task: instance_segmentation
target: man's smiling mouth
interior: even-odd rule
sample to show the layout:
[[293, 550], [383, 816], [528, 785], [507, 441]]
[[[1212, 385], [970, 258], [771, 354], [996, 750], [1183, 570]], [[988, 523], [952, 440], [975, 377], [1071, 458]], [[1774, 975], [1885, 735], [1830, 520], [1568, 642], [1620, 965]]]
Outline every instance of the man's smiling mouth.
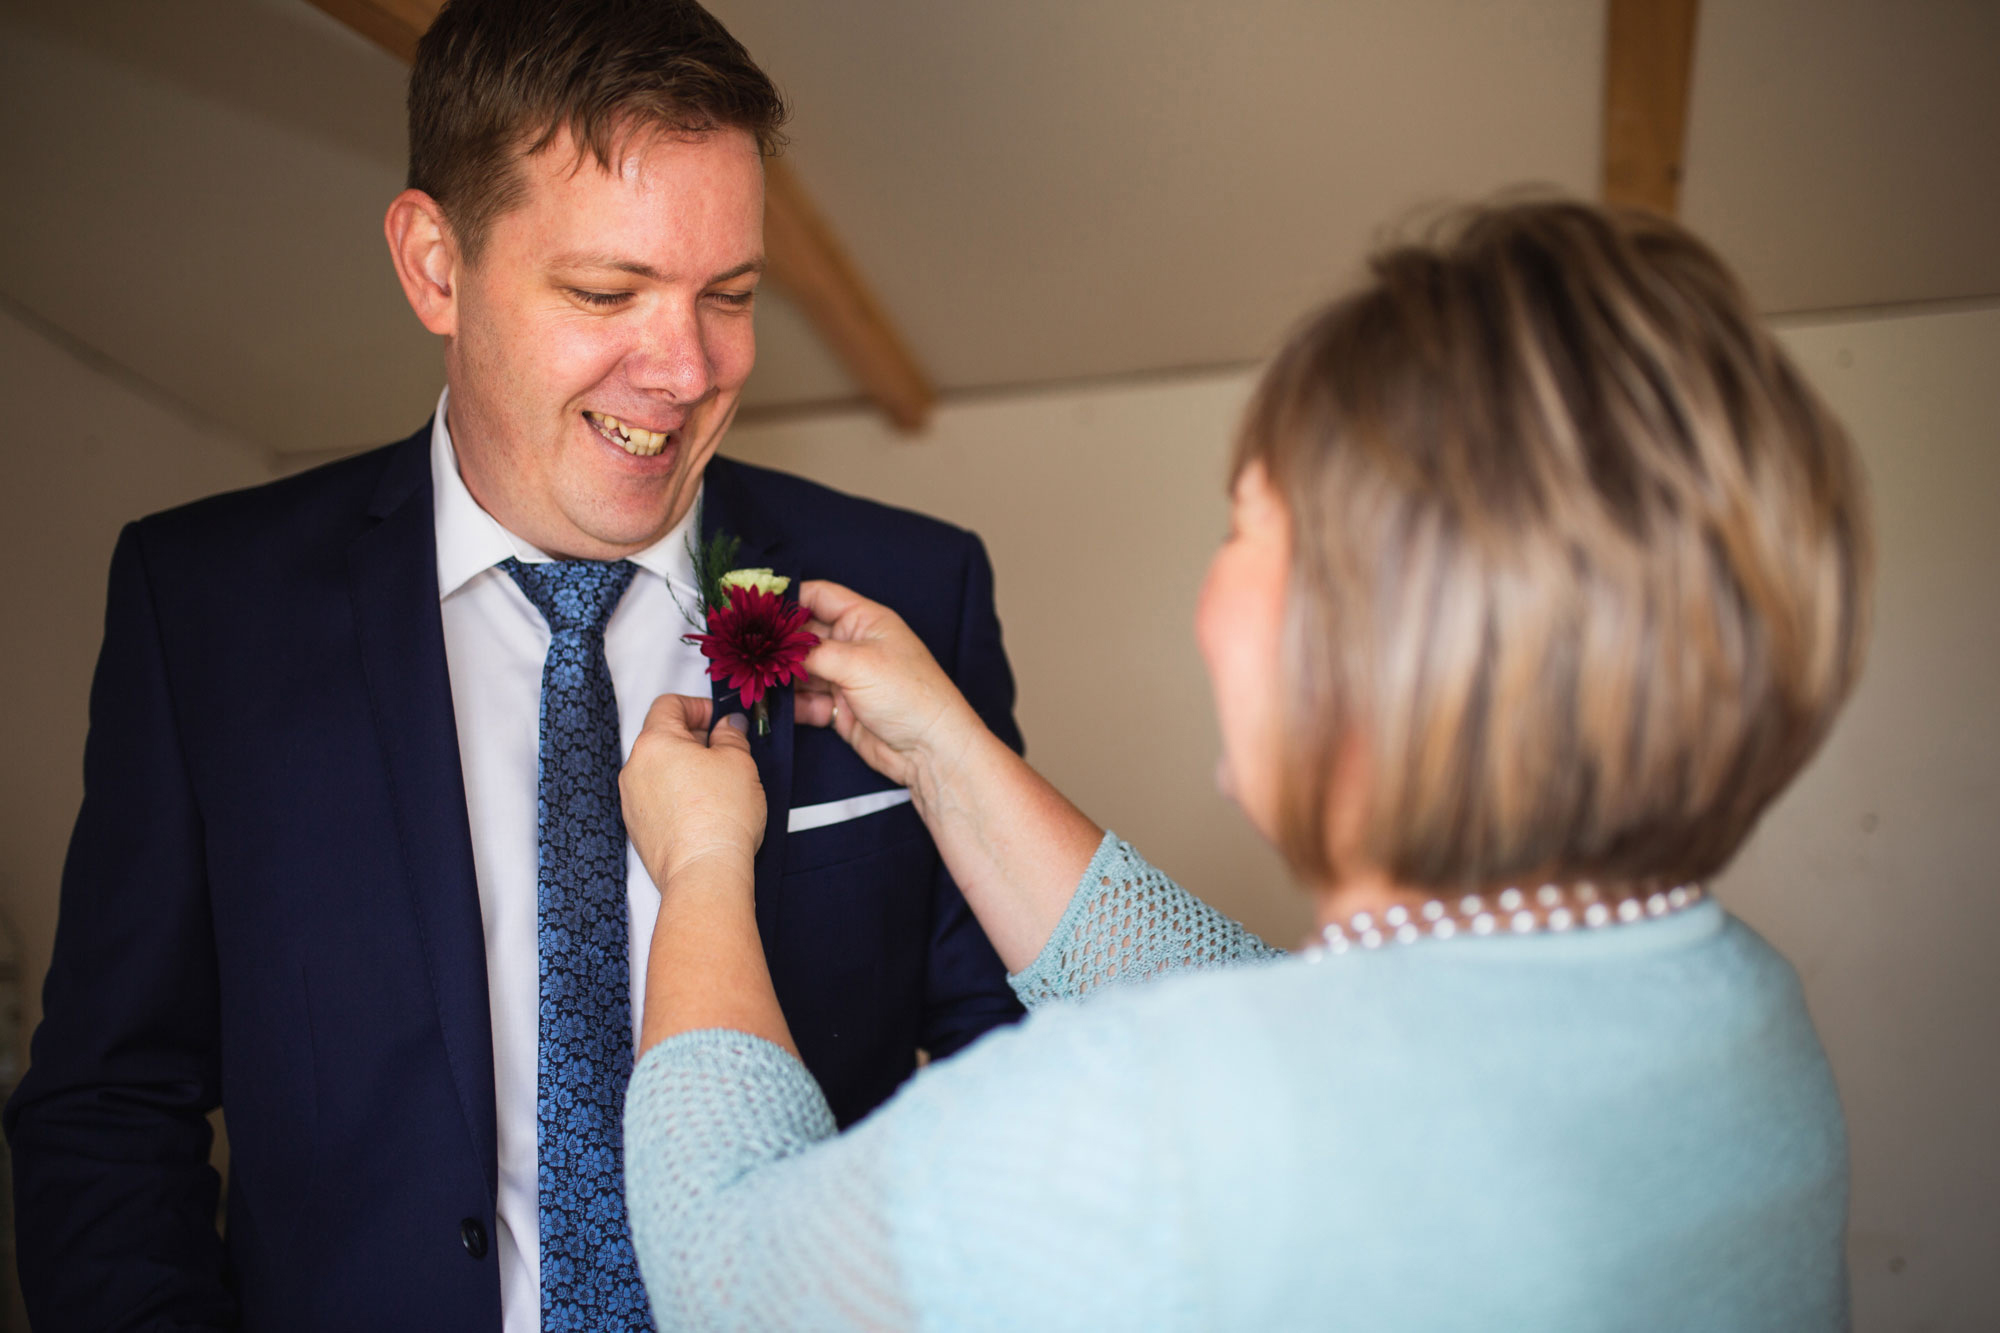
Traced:
[[587, 410], [584, 414], [601, 436], [635, 456], [650, 457], [660, 453], [674, 432], [655, 432], [623, 422], [607, 414]]

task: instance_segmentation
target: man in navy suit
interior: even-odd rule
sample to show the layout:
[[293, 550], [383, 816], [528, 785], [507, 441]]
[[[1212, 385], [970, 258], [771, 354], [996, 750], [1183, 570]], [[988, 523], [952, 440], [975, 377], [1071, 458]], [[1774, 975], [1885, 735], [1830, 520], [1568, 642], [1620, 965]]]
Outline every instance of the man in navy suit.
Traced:
[[[419, 319], [447, 341], [447, 387], [434, 420], [404, 442], [252, 491], [225, 495], [131, 525], [116, 548], [86, 756], [86, 794], [65, 870], [57, 941], [30, 1070], [8, 1108], [23, 1285], [37, 1329], [527, 1330], [574, 1321], [549, 1311], [537, 1216], [537, 987], [537, 688], [551, 630], [508, 569], [548, 561], [630, 561], [636, 572], [601, 633], [625, 747], [656, 694], [709, 688], [683, 612], [694, 601], [690, 551], [720, 532], [741, 539], [737, 564], [836, 580], [897, 607], [1002, 736], [1017, 736], [984, 550], [968, 532], [714, 456], [755, 356], [750, 314], [762, 265], [762, 163], [783, 113], [776, 93], [735, 41], [698, 7], [651, 0], [453, 0], [424, 42], [411, 80], [412, 180], [385, 220], [398, 275]], [[771, 809], [756, 872], [757, 920], [790, 1029], [843, 1124], [861, 1117], [910, 1073], [919, 1047], [942, 1056], [1019, 1013], [1001, 970], [911, 809], [826, 730], [794, 728], [790, 693], [781, 691], [756, 754]], [[628, 852], [626, 939], [637, 980], [659, 895]], [[223, 1106], [232, 1141], [226, 1236], [218, 1236], [207, 1112]]]

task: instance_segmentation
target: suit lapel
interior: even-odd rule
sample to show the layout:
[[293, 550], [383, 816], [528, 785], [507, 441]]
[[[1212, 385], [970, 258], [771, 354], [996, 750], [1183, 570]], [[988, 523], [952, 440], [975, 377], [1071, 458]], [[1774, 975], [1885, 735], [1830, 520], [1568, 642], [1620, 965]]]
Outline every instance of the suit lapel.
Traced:
[[348, 571], [366, 687], [386, 764], [398, 835], [454, 1085], [473, 1144], [481, 1157], [490, 1193], [496, 1190], [497, 1159], [493, 1060], [484, 938], [438, 597], [428, 426], [397, 450], [369, 507], [370, 525], [350, 544]]
[[[775, 938], [779, 894], [791, 801], [795, 731], [793, 690], [786, 688], [771, 693], [770, 735], [751, 735], [751, 746], [767, 801], [767, 821], [764, 839], [755, 861], [756, 914], [760, 932], [767, 942]], [[703, 546], [718, 533], [729, 533], [742, 541], [735, 567], [767, 567], [793, 578], [797, 588], [798, 571], [789, 565], [781, 530], [749, 497], [740, 473], [728, 460], [717, 458], [710, 461], [705, 474], [700, 527]], [[711, 682], [712, 695], [721, 713], [743, 711], [740, 700], [721, 682]]]

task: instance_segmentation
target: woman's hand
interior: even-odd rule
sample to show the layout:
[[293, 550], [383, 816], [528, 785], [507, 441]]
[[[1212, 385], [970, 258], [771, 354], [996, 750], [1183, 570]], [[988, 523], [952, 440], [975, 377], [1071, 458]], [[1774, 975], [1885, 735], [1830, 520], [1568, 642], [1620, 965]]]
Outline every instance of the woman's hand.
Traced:
[[655, 701], [619, 780], [627, 832], [656, 885], [664, 895], [671, 881], [695, 864], [708, 861], [751, 880], [755, 855], [765, 831], [766, 803], [748, 741], [744, 714], [732, 714], [710, 730], [714, 709], [712, 700], [665, 694]]
[[641, 1030], [641, 1051], [682, 1032], [722, 1028], [756, 1035], [797, 1053], [770, 979], [754, 916], [754, 858], [764, 832], [766, 804], [748, 741], [744, 714], [733, 714], [711, 729], [714, 707], [709, 700], [665, 694], [655, 701], [619, 780], [627, 830], [662, 896], [649, 956]]
[[896, 613], [830, 581], [806, 581], [799, 588], [799, 601], [814, 617], [808, 627], [822, 639], [805, 661], [809, 676], [796, 693], [795, 718], [810, 725], [832, 725], [866, 763], [893, 782], [916, 790], [940, 757], [955, 758], [986, 730], [983, 723], [923, 644]]

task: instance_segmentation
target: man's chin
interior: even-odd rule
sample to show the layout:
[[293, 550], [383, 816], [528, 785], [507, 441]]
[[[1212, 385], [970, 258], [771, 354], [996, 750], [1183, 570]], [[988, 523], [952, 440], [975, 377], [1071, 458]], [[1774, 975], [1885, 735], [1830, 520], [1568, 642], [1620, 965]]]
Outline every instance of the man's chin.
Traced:
[[570, 493], [561, 507], [572, 542], [588, 546], [584, 558], [613, 559], [647, 548], [672, 531], [692, 507], [701, 479], [699, 471], [688, 473], [683, 440], [673, 439], [659, 455], [641, 458], [628, 455], [602, 439], [596, 442], [601, 451], [586, 468], [570, 475]]
[[570, 515], [568, 540], [577, 550], [571, 553], [575, 558], [596, 559], [618, 559], [642, 550], [656, 543], [672, 531], [685, 515], [686, 505], [661, 503], [639, 509], [605, 506]]

